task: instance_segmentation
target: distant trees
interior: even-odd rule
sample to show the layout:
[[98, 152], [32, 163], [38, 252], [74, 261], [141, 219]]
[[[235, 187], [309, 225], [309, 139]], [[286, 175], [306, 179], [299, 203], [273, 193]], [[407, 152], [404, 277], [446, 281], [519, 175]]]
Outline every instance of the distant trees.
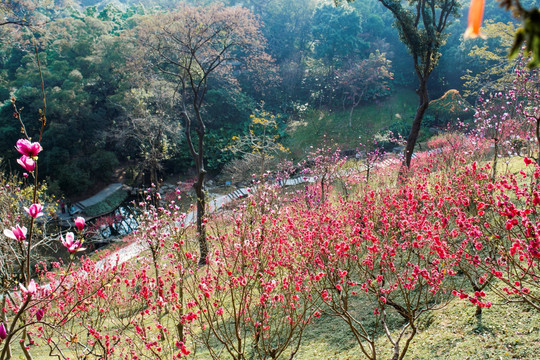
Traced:
[[515, 18], [522, 19], [523, 26], [518, 29], [515, 34], [514, 43], [510, 52], [509, 56], [514, 57], [520, 54], [522, 43], [525, 47], [527, 52], [533, 53], [527, 66], [530, 68], [539, 67], [540, 65], [540, 11], [537, 7], [531, 6], [528, 10], [523, 6], [521, 0], [498, 0], [501, 6], [512, 11]]
[[[253, 71], [247, 71], [247, 64], [257, 62], [257, 58], [242, 50], [234, 55], [245, 60], [225, 60], [209, 78], [202, 111], [205, 122], [205, 169], [215, 175], [234, 158], [233, 153], [221, 150], [230, 146], [232, 135], [247, 135], [250, 118], [258, 102], [263, 100], [267, 110], [286, 119], [302, 115], [300, 109], [314, 108], [349, 111], [350, 121], [355, 121], [356, 110], [367, 100], [373, 99], [375, 88], [379, 97], [388, 95], [398, 86], [410, 87], [420, 73], [423, 82], [439, 59], [438, 50], [445, 41], [445, 31], [454, 33], [443, 55], [447, 65], [430, 76], [430, 92], [442, 94], [451, 78], [456, 82], [451, 86], [462, 92], [459, 78], [469, 65], [471, 76], [482, 71], [490, 80], [499, 76], [486, 71], [495, 69], [491, 61], [478, 61], [472, 66], [457, 49], [473, 48], [473, 42], [460, 46], [458, 23], [450, 29], [443, 22], [452, 18], [452, 1], [434, 2], [435, 7], [425, 6], [433, 2], [413, 0], [410, 6], [398, 0], [363, 0], [344, 7], [334, 7], [317, 0], [225, 0], [223, 8], [242, 6], [252, 11], [261, 25], [260, 32], [266, 38], [265, 51], [274, 58], [276, 67], [251, 67]], [[175, 4], [172, 0], [157, 7], [134, 5], [124, 8], [111, 3], [104, 5], [93, 0], [78, 1], [82, 8], [64, 7], [57, 2], [29, 0], [13, 0], [0, 3], [0, 35], [3, 39], [0, 49], [0, 103], [14, 95], [26, 114], [36, 112], [40, 104], [35, 81], [36, 66], [25, 50], [34, 38], [42, 59], [47, 97], [50, 101], [50, 121], [45, 130], [44, 145], [49, 150], [41, 160], [41, 180], [49, 176], [51, 188], [61, 189], [68, 197], [108, 178], [84, 160], [93, 156], [98, 161], [97, 168], [112, 170], [107, 164], [121, 163], [123, 167], [146, 167], [155, 181], [165, 173], [178, 173], [195, 164], [187, 146], [170, 146], [166, 158], [156, 163], [143, 158], [151, 152], [141, 149], [142, 142], [131, 137], [129, 141], [118, 142], [114, 134], [125, 131], [140, 135], [141, 116], [129, 112], [127, 101], [132, 95], [132, 90], [145, 91], [162, 78], [149, 70], [156, 64], [149, 62], [135, 72], [130, 63], [145, 56], [135, 45], [130, 31], [150, 15], [162, 20]], [[356, 82], [364, 78], [360, 69], [378, 51], [391, 61], [396, 80], [374, 80], [371, 86]], [[13, 152], [11, 140], [19, 130], [8, 120], [12, 116], [9, 106], [0, 106], [0, 149], [3, 167], [9, 168], [9, 154]], [[490, 57], [490, 50], [483, 51], [483, 43], [475, 49], [480, 57]], [[491, 19], [497, 5], [496, 1], [485, 10]], [[476, 88], [483, 78], [470, 78], [470, 88]], [[414, 56], [404, 62], [404, 54], [408, 45]], [[153, 100], [148, 100], [146, 109], [155, 116]], [[181, 118], [181, 112], [167, 111], [171, 118]], [[110, 161], [102, 161], [99, 150], [105, 150]], [[524, 7], [531, 8], [532, 0], [522, 1]], [[277, 78], [281, 78], [277, 86], [267, 86]], [[194, 124], [192, 134], [196, 145], [197, 132]], [[387, 25], [396, 19], [396, 30]], [[499, 39], [489, 38], [488, 43], [497, 43]], [[417, 121], [423, 108], [420, 101]], [[399, 40], [397, 28], [401, 32], [403, 43]], [[383, 12], [383, 5], [394, 10]], [[207, 5], [217, 1], [201, 1]], [[196, 124], [195, 112], [190, 115]], [[68, 124], [77, 130], [68, 131]], [[503, 42], [512, 43], [510, 36]], [[368, 89], [363, 97], [361, 88]], [[343, 144], [352, 148], [358, 144]], [[498, 11], [508, 18], [509, 13]]]
[[[429, 105], [429, 99], [427, 83], [432, 72], [437, 65], [440, 55], [439, 49], [444, 43], [447, 36], [444, 32], [446, 26], [452, 18], [458, 15], [459, 4], [458, 0], [417, 0], [405, 2], [400, 0], [379, 0], [379, 2], [391, 12], [395, 20], [394, 25], [398, 30], [401, 41], [405, 44], [413, 59], [415, 72], [419, 82], [417, 92], [419, 99], [419, 103], [410, 133], [408, 137], [405, 152], [405, 166], [410, 167], [413, 152], [418, 137], [423, 116]], [[334, 0], [339, 4], [341, 0]], [[350, 2], [355, 0], [346, 0]]]
[[339, 8], [329, 5], [325, 5], [316, 9], [313, 18], [313, 23], [312, 32], [314, 40], [314, 56], [322, 60], [329, 73], [333, 73], [335, 69], [348, 61], [356, 55], [361, 46], [359, 35], [362, 29], [361, 25], [362, 23], [361, 15], [351, 9]]
[[204, 224], [206, 202], [205, 185], [205, 178], [207, 171], [205, 165], [205, 139], [207, 123], [204, 114], [203, 106], [208, 89], [223, 81], [231, 85], [236, 85], [235, 74], [270, 65], [270, 58], [264, 51], [264, 39], [259, 29], [259, 23], [249, 10], [238, 7], [226, 7], [221, 4], [214, 4], [207, 7], [197, 7], [185, 4], [175, 11], [149, 18], [138, 27], [138, 36], [140, 43], [149, 49], [149, 60], [164, 77], [177, 84], [177, 96], [180, 114], [183, 118], [184, 132], [186, 141], [197, 172], [197, 180], [194, 185], [197, 198], [197, 227], [200, 249], [199, 265], [205, 265], [208, 252]]
[[539, 98], [540, 78], [537, 71], [528, 71], [525, 64], [529, 59], [521, 57], [514, 70], [511, 79], [503, 91], [482, 92], [479, 98], [475, 116], [476, 130], [480, 138], [487, 140], [493, 147], [492, 175], [493, 179], [497, 175], [498, 167], [498, 161], [499, 157], [526, 155], [534, 158], [540, 162], [540, 154], [538, 150], [540, 145], [540, 113]]
[[[113, 11], [110, 7], [106, 11], [98, 12], [63, 9], [62, 17], [43, 23], [36, 38], [36, 44], [42, 63], [45, 91], [49, 102], [48, 113], [50, 120], [44, 130], [44, 147], [50, 150], [41, 157], [40, 178], [50, 177], [49, 184], [69, 195], [84, 191], [96, 181], [106, 181], [113, 170], [109, 165], [118, 164], [117, 153], [110, 152], [113, 148], [101, 134], [108, 132], [121, 111], [112, 97], [121, 92], [120, 85], [123, 75], [116, 70], [125, 69], [125, 61], [119, 54], [121, 49], [117, 34], [123, 29], [127, 14], [116, 9], [124, 18], [117, 16], [115, 22], [105, 17]], [[0, 94], [2, 102], [14, 95], [24, 114], [36, 114], [41, 104], [41, 86], [37, 80], [37, 65], [33, 54], [28, 54], [12, 34], [0, 47]], [[13, 152], [12, 140], [19, 130], [12, 122], [12, 110], [4, 104], [0, 109], [1, 126], [0, 131], [0, 147], [7, 156]], [[2, 165], [9, 168], [10, 156], [2, 158]], [[35, 131], [38, 123], [28, 122], [29, 131]], [[15, 27], [26, 37], [28, 28]], [[109, 151], [103, 158], [103, 150]], [[93, 156], [94, 162], [86, 161]], [[102, 172], [95, 169], [108, 170]]]
[[[513, 70], [519, 61], [512, 61], [508, 59], [507, 53], [512, 44], [516, 28], [514, 24], [510, 22], [506, 23], [499, 22], [495, 23], [487, 20], [482, 28], [482, 33], [489, 38], [479, 43], [474, 44], [468, 53], [468, 59], [467, 63], [468, 67], [467, 73], [461, 78], [464, 82], [464, 95], [477, 97], [482, 90], [487, 91], [502, 91], [513, 83]], [[460, 48], [466, 46], [465, 42]]]
[[44, 13], [53, 8], [54, 3], [42, 4], [37, 0], [12, 0], [10, 1], [2, 1], [0, 4], [0, 26], [12, 25], [24, 27], [30, 27], [42, 25], [48, 20]]
[[388, 88], [388, 81], [393, 79], [393, 75], [390, 71], [390, 63], [385, 54], [378, 52], [370, 54], [369, 58], [354, 63], [344, 70], [336, 72], [338, 84], [343, 93], [343, 105], [350, 105], [349, 118], [349, 127], [352, 127], [352, 120], [353, 112], [360, 103], [368, 97], [376, 97], [380, 94], [384, 94]]
[[181, 136], [181, 128], [172, 105], [175, 88], [173, 84], [162, 80], [148, 79], [146, 83], [125, 93], [124, 108], [125, 115], [123, 119], [118, 119], [115, 131], [106, 135], [110, 139], [119, 144], [129, 143], [126, 149], [135, 162], [135, 169], [137, 173], [133, 178], [138, 179], [141, 174], [143, 184], [149, 186], [154, 185], [159, 188], [160, 176], [164, 169], [163, 161], [171, 158], [180, 143]]
[[266, 97], [265, 103], [270, 106], [281, 108], [287, 106], [289, 101], [303, 100], [308, 96], [310, 90], [305, 81], [307, 62], [313, 50], [312, 30], [313, 24], [313, 15], [317, 7], [318, 0], [269, 0], [265, 1], [255, 0], [228, 0], [226, 4], [243, 6], [251, 10], [255, 15], [259, 16], [263, 25], [261, 30], [267, 41], [267, 51], [275, 60], [280, 78], [280, 85], [271, 95]]

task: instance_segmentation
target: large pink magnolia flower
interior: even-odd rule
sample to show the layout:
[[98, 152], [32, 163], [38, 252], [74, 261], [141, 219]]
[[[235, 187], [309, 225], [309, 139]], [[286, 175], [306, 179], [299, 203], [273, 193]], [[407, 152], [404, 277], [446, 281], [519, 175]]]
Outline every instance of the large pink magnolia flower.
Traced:
[[4, 230], [4, 235], [9, 238], [20, 241], [22, 241], [26, 239], [27, 229], [26, 227], [20, 227], [17, 223], [16, 227], [12, 227], [11, 230], [7, 229]]
[[62, 244], [66, 247], [69, 252], [73, 254], [74, 253], [86, 250], [87, 249], [81, 247], [82, 243], [78, 241], [75, 241], [75, 237], [73, 233], [69, 231], [66, 235], [65, 239], [61, 235]]
[[24, 168], [24, 169], [30, 172], [34, 171], [35, 167], [35, 161], [30, 157], [26, 155], [24, 155], [16, 161]]
[[27, 287], [25, 287], [21, 282], [19, 285], [20, 288], [23, 293], [24, 294], [31, 295], [35, 294], [37, 290], [37, 286], [34, 280], [32, 278], [29, 283]]
[[39, 142], [36, 142], [32, 143], [28, 140], [24, 139], [19, 139], [16, 144], [16, 148], [18, 152], [19, 152], [23, 155], [33, 158], [37, 156], [39, 152], [43, 151], [42, 147]]
[[44, 215], [42, 211], [43, 207], [41, 204], [33, 204], [28, 208], [24, 207], [25, 210], [31, 217], [36, 218]]

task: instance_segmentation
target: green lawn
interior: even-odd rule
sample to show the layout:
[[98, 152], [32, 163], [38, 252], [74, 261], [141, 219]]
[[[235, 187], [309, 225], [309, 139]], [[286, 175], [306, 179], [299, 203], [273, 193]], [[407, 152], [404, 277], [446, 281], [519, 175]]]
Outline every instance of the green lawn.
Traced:
[[[474, 315], [475, 307], [464, 301], [453, 300], [445, 309], [426, 315], [421, 322], [421, 327], [406, 355], [405, 359], [440, 360], [520, 359], [527, 360], [540, 359], [540, 315], [538, 311], [516, 304], [496, 306], [485, 310], [480, 328]], [[335, 318], [322, 318], [310, 327], [296, 359], [363, 359], [359, 348], [345, 323]], [[388, 342], [382, 334], [378, 342], [379, 350], [378, 359], [391, 359], [391, 354]]]
[[362, 140], [367, 141], [371, 139], [374, 134], [381, 130], [387, 129], [391, 124], [401, 122], [411, 124], [417, 107], [417, 95], [413, 90], [401, 89], [393, 95], [379, 101], [362, 104], [355, 110], [353, 114], [351, 127], [349, 127], [349, 109], [332, 111], [324, 110], [314, 110], [308, 111], [297, 119], [290, 122], [288, 130], [289, 135], [287, 145], [290, 149], [293, 157], [297, 159], [301, 158], [310, 151], [310, 146], [317, 148], [323, 146], [335, 147], [337, 143], [341, 149], [356, 149]]

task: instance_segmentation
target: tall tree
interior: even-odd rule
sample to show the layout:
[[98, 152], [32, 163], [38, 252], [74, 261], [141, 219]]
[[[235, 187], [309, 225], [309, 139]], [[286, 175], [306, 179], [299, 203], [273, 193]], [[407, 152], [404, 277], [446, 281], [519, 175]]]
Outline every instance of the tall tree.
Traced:
[[198, 7], [187, 4], [183, 4], [175, 11], [150, 18], [139, 27], [139, 39], [149, 50], [150, 59], [157, 69], [169, 79], [176, 82], [178, 87], [178, 98], [182, 116], [186, 141], [197, 171], [197, 180], [194, 185], [197, 198], [197, 227], [200, 251], [199, 265], [205, 265], [208, 252], [204, 222], [206, 201], [205, 188], [205, 146], [204, 141], [207, 130], [203, 107], [207, 91], [211, 85], [227, 80], [233, 87], [236, 83], [234, 75], [266, 65], [270, 62], [270, 58], [264, 51], [264, 39], [259, 28], [259, 22], [249, 10], [239, 7], [226, 7], [221, 4], [213, 4], [206, 7]]
[[[416, 91], [419, 98], [419, 103], [410, 133], [408, 137], [405, 152], [405, 165], [409, 167], [416, 142], [418, 137], [423, 116], [429, 105], [429, 97], [427, 83], [432, 72], [438, 63], [440, 55], [439, 49], [444, 43], [447, 36], [444, 31], [452, 18], [458, 16], [458, 11], [460, 4], [457, 0], [380, 0], [378, 1], [394, 15], [394, 25], [398, 30], [401, 40], [406, 46], [414, 61], [415, 72], [420, 85]], [[335, 0], [339, 4], [341, 0]], [[346, 0], [350, 2], [355, 0]]]
[[314, 40], [314, 54], [316, 58], [322, 59], [323, 63], [327, 66], [328, 74], [332, 76], [337, 67], [341, 67], [346, 60], [357, 56], [363, 45], [360, 35], [362, 31], [362, 19], [359, 13], [355, 12], [352, 8], [334, 7], [331, 5], [325, 5], [316, 9], [313, 18], [313, 25], [312, 32]]

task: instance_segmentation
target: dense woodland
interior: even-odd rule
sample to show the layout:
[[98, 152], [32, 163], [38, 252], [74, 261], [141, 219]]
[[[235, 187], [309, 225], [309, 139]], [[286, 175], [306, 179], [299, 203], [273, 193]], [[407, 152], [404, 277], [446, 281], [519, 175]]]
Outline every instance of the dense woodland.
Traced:
[[[42, 103], [35, 49], [39, 52], [48, 106], [43, 144], [49, 151], [41, 157], [40, 179], [46, 179], [53, 193], [72, 195], [83, 192], [94, 184], [108, 182], [119, 167], [127, 171], [128, 177], [149, 184], [166, 178], [171, 173], [189, 174], [194, 164], [186, 143], [178, 93], [180, 85], [173, 75], [160, 71], [157, 59], [152, 57], [152, 40], [145, 38], [162, 24], [163, 17], [174, 10], [175, 3], [145, 1], [109, 2], [84, 1], [66, 4], [48, 3], [44, 6], [29, 1], [14, 9], [14, 14], [32, 23], [32, 27], [10, 25], [2, 26], [2, 43], [0, 61], [0, 99], [4, 102], [0, 114], [0, 143], [3, 170], [10, 172], [15, 168], [12, 140], [20, 131], [9, 99], [14, 96], [25, 120], [34, 119]], [[205, 159], [208, 170], [215, 176], [233, 159], [241, 155], [237, 152], [223, 150], [234, 145], [233, 137], [248, 135], [251, 124], [250, 116], [262, 110], [277, 117], [275, 133], [287, 145], [288, 124], [313, 110], [329, 112], [351, 111], [349, 122], [354, 121], [352, 111], [365, 104], [389, 97], [403, 89], [417, 89], [418, 85], [411, 57], [398, 35], [392, 14], [376, 0], [354, 2], [337, 6], [330, 2], [310, 0], [287, 1], [273, 0], [264, 2], [227, 2], [225, 6], [243, 6], [251, 12], [251, 25], [266, 59], [249, 54], [210, 74], [202, 108], [207, 126]], [[516, 20], [494, 2], [487, 2], [485, 11], [487, 41], [475, 40], [461, 41], [466, 21], [465, 8], [456, 6], [456, 13], [449, 17], [442, 43], [439, 64], [429, 78], [430, 99], [436, 99], [450, 89], [456, 89], [472, 104], [476, 104], [480, 89], [495, 90], [515, 64], [505, 58], [516, 28]], [[408, 135], [411, 119], [406, 119], [405, 124], [390, 129], [404, 137]], [[432, 115], [425, 123], [426, 127], [445, 127], [445, 121], [437, 122]], [[338, 145], [346, 149], [355, 149], [360, 145], [350, 142]], [[39, 124], [29, 120], [29, 130], [35, 130]], [[237, 32], [252, 31], [241, 24]], [[320, 145], [320, 139], [313, 139], [313, 145]], [[294, 154], [297, 160], [306, 154]]]

